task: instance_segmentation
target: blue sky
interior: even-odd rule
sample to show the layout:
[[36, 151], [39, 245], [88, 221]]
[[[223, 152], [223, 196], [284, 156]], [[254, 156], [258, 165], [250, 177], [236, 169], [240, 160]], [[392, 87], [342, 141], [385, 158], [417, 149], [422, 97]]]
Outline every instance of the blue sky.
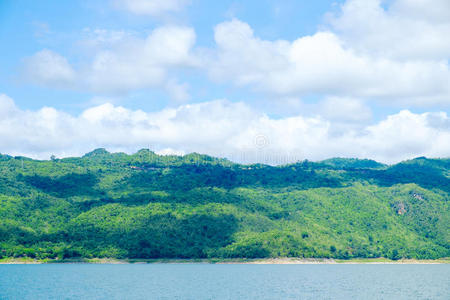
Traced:
[[[450, 87], [449, 65], [450, 49], [450, 3], [445, 0], [381, 0], [313, 1], [300, 0], [226, 1], [177, 0], [15, 1], [3, 0], [0, 4], [0, 114], [4, 122], [0, 137], [0, 153], [22, 154], [42, 158], [55, 154], [60, 156], [79, 155], [93, 147], [105, 147], [112, 151], [132, 152], [148, 146], [161, 153], [186, 153], [195, 151], [242, 161], [261, 161], [271, 163], [309, 158], [315, 160], [336, 156], [367, 157], [392, 162], [421, 155], [449, 156], [449, 122]], [[263, 149], [254, 142], [262, 136], [265, 141]], [[115, 132], [121, 132], [124, 136], [113, 138]], [[83, 127], [88, 122], [90, 130]]]
[[[13, 1], [5, 0], [0, 3], [0, 44], [9, 46], [2, 49], [0, 87], [1, 91], [11, 96], [20, 107], [34, 109], [47, 105], [78, 113], [91, 98], [100, 95], [86, 91], [72, 91], [49, 88], [45, 88], [24, 82], [20, 78], [21, 60], [45, 48], [76, 60], [80, 54], [79, 44], [84, 30], [91, 29], [113, 30], [117, 31], [126, 30], [145, 35], [156, 27], [169, 23], [194, 27], [197, 35], [197, 45], [203, 47], [214, 47], [213, 26], [233, 18], [244, 20], [252, 26], [259, 37], [266, 39], [294, 39], [300, 36], [314, 33], [321, 22], [325, 13], [336, 8], [338, 1], [264, 1], [192, 1], [184, 11], [174, 16], [167, 15], [152, 17], [145, 15], [138, 15], [114, 9], [114, 3], [106, 1]], [[212, 84], [200, 74], [189, 73], [182, 76], [192, 85], [193, 101], [205, 101], [210, 99], [227, 97], [238, 100], [243, 100], [256, 97], [247, 91], [224, 84]], [[130, 107], [151, 110], [159, 109], [168, 104], [167, 95], [155, 89], [143, 91], [137, 91], [125, 96], [119, 95], [120, 101]]]

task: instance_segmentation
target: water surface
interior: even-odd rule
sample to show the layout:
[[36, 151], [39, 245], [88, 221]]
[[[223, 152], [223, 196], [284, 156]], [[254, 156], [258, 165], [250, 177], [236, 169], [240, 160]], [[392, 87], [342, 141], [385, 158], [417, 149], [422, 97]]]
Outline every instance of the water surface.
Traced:
[[46, 264], [42, 265], [0, 265], [0, 299], [197, 299], [359, 299], [450, 299], [450, 265], [299, 265], [189, 264], [127, 264], [123, 265], [93, 264]]

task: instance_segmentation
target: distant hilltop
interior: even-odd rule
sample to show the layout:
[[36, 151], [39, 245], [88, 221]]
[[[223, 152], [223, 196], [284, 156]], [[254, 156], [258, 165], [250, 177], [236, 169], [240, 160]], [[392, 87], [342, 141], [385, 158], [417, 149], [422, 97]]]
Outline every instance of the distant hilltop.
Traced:
[[[179, 160], [188, 161], [198, 159], [202, 161], [219, 161], [233, 163], [226, 158], [216, 158], [209, 155], [196, 153], [196, 152], [184, 155], [157, 154], [157, 153], [149, 149], [142, 149], [133, 154], [127, 154], [123, 152], [110, 152], [103, 148], [97, 148], [81, 157], [86, 158], [98, 156], [111, 155], [114, 157], [133, 156], [147, 156], [152, 158], [159, 157], [170, 157], [172, 161], [176, 160], [173, 158], [186, 158]], [[342, 168], [347, 168], [351, 167], [360, 168], [376, 168], [389, 166], [387, 164], [381, 163], [371, 159], [347, 158], [339, 157], [335, 157], [319, 161], [313, 161], [316, 163]], [[433, 159], [423, 156], [412, 159], [413, 161], [428, 160], [439, 160], [448, 161], [449, 158], [437, 158]], [[13, 156], [6, 154], [0, 154], [0, 157], [31, 160], [32, 159], [24, 156]], [[51, 160], [59, 159], [52, 155]], [[314, 162], [306, 159], [304, 161]]]
[[182, 156], [159, 155], [145, 148], [132, 155], [121, 153], [110, 153], [104, 149], [97, 149], [81, 157], [41, 160], [0, 155], [0, 259], [18, 258], [47, 259], [97, 258], [218, 258], [264, 258], [283, 257], [306, 258], [338, 258], [343, 259], [385, 257], [392, 259], [410, 258], [419, 259], [435, 259], [450, 256], [449, 219], [450, 159], [432, 159], [421, 157], [392, 165], [386, 165], [369, 159], [333, 158], [317, 162], [305, 161], [279, 166], [259, 164], [243, 165], [228, 160], [195, 153]]

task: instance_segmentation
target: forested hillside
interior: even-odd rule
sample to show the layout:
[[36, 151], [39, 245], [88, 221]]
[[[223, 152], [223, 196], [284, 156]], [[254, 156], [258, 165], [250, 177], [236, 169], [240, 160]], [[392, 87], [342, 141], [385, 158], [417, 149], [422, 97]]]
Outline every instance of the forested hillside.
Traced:
[[80, 158], [53, 159], [45, 162], [0, 154], [0, 257], [63, 258], [81, 257], [142, 258], [210, 258], [313, 257], [351, 258], [358, 257], [419, 258], [437, 258], [450, 256], [450, 219], [449, 206], [450, 184], [450, 159], [433, 159], [419, 158], [389, 166], [370, 160], [336, 158], [318, 162], [305, 161], [284, 166], [242, 165], [204, 155], [192, 154], [184, 156], [159, 156], [148, 150], [142, 150], [133, 155], [121, 153], [109, 153], [103, 149], [98, 149]]

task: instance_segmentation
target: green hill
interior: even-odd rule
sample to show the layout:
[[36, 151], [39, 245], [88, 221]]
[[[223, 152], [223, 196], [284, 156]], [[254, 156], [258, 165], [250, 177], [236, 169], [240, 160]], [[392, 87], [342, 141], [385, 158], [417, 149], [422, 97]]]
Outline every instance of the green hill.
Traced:
[[450, 221], [449, 204], [450, 182], [450, 159], [435, 159], [419, 158], [389, 166], [370, 160], [336, 158], [318, 162], [305, 161], [284, 166], [242, 165], [196, 153], [183, 156], [160, 156], [149, 150], [142, 150], [132, 155], [121, 153], [109, 153], [103, 149], [97, 149], [80, 158], [53, 159], [46, 162], [0, 154], [0, 257], [63, 258], [81, 257], [142, 258], [220, 258], [311, 257], [351, 258], [360, 257], [417, 258], [438, 258], [450, 256]]

